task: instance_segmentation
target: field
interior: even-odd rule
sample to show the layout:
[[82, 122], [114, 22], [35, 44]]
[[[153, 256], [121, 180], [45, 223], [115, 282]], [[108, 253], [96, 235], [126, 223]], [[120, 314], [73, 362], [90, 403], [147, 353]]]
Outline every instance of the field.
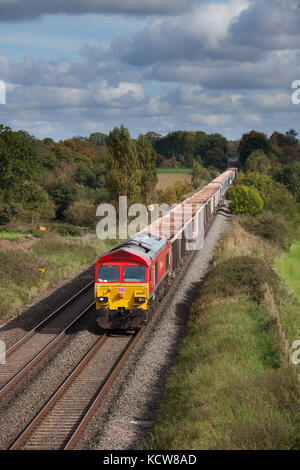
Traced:
[[161, 169], [157, 169], [157, 173], [160, 174], [192, 174], [193, 170], [192, 168], [159, 168]]
[[300, 300], [300, 241], [296, 241], [292, 246], [289, 254], [285, 254], [280, 257], [276, 259], [276, 267], [289, 286], [294, 290]]
[[163, 170], [158, 170], [158, 183], [156, 189], [160, 190], [164, 190], [169, 186], [173, 186], [176, 182], [180, 181], [184, 182], [186, 181], [190, 182], [191, 180], [191, 174], [192, 170], [186, 169], [165, 169]]

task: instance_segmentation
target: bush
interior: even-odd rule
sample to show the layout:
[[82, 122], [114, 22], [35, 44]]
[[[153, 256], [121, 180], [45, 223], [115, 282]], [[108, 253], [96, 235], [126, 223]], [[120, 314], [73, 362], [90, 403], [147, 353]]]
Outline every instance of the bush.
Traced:
[[[199, 298], [203, 300], [205, 296], [208, 301], [220, 297], [230, 297], [238, 293], [244, 292], [256, 301], [260, 301], [262, 298], [264, 286], [266, 282], [275, 293], [279, 290], [280, 278], [270, 265], [266, 261], [259, 258], [248, 256], [238, 256], [218, 264], [209, 274], [206, 280], [200, 290], [200, 294]], [[205, 306], [203, 305], [204, 311]]]
[[168, 186], [164, 192], [162, 194], [161, 198], [163, 203], [165, 203], [171, 205], [177, 202], [177, 194], [174, 186]]
[[295, 197], [298, 203], [300, 203], [300, 162], [296, 162], [296, 163], [278, 168], [274, 173], [274, 179], [280, 183], [284, 184], [287, 188]]
[[196, 162], [195, 162], [193, 167], [192, 180], [192, 184], [194, 189], [197, 189], [201, 184], [203, 180], [207, 180], [207, 182], [210, 178], [210, 173], [208, 169], [203, 167], [202, 165]]
[[284, 185], [274, 181], [271, 177], [257, 173], [249, 173], [245, 174], [241, 173], [238, 177], [236, 183], [257, 189], [259, 192], [264, 202], [264, 208], [276, 214], [281, 214], [284, 218], [288, 219], [296, 226], [300, 221], [300, 207], [295, 198], [287, 189]]
[[272, 165], [271, 161], [268, 157], [264, 152], [260, 150], [256, 150], [250, 154], [246, 161], [246, 170], [251, 172], [266, 173], [271, 169]]
[[282, 248], [289, 248], [293, 240], [296, 236], [296, 231], [294, 225], [282, 216], [268, 211], [261, 213], [257, 218], [249, 218], [242, 221], [242, 225], [251, 233], [257, 236], [259, 236], [268, 241], [276, 244]]
[[55, 232], [61, 234], [59, 235], [68, 236], [81, 236], [81, 232], [78, 228], [71, 224], [63, 223], [60, 223], [52, 225], [51, 230], [51, 232]]
[[19, 211], [19, 205], [14, 203], [3, 203], [1, 204], [0, 205], [0, 225], [5, 225], [12, 221], [17, 215]]
[[60, 178], [55, 186], [52, 190], [50, 194], [56, 206], [56, 218], [61, 219], [65, 210], [73, 203], [74, 197], [75, 189], [69, 185], [66, 179]]
[[255, 215], [262, 211], [264, 204], [259, 192], [254, 188], [243, 185], [237, 185], [231, 189], [228, 196], [231, 202], [230, 206], [232, 211], [237, 214], [244, 214]]
[[192, 191], [192, 184], [188, 181], [178, 181], [174, 184], [174, 188], [177, 196], [177, 200], [181, 201], [183, 197]]
[[95, 225], [96, 217], [96, 209], [94, 205], [88, 201], [84, 200], [82, 201], [75, 201], [64, 213], [65, 220], [70, 223], [74, 225], [81, 226], [91, 226]]

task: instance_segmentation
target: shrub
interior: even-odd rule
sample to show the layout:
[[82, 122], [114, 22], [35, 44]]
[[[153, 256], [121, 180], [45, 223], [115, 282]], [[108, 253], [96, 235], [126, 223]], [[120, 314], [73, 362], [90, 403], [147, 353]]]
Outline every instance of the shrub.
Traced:
[[271, 169], [272, 165], [271, 161], [268, 157], [264, 152], [260, 150], [256, 150], [250, 154], [246, 161], [246, 170], [251, 172], [266, 173]]
[[234, 213], [239, 214], [246, 214], [255, 215], [262, 211], [264, 204], [259, 192], [254, 188], [243, 185], [237, 185], [231, 189], [228, 196], [231, 201], [231, 209]]
[[176, 202], [177, 200], [177, 194], [174, 186], [168, 186], [162, 195], [162, 202], [163, 202], [170, 205]]
[[[200, 290], [200, 294], [199, 299], [203, 300], [205, 295], [206, 300], [210, 301], [218, 297], [231, 297], [237, 293], [244, 292], [256, 301], [260, 301], [264, 291], [264, 286], [266, 282], [275, 293], [279, 290], [280, 278], [271, 266], [264, 260], [250, 256], [238, 256], [218, 264], [209, 274], [206, 280]], [[205, 309], [204, 304], [201, 310]]]
[[255, 218], [247, 218], [243, 221], [241, 221], [243, 226], [251, 233], [273, 243], [277, 244], [282, 248], [289, 248], [293, 240], [296, 236], [295, 228], [293, 224], [280, 215], [272, 212], [266, 211], [261, 214]]
[[192, 184], [194, 189], [198, 188], [203, 180], [209, 180], [210, 178], [210, 174], [208, 170], [209, 169], [204, 168], [200, 163], [195, 162], [193, 167], [192, 180]]
[[239, 184], [255, 188], [258, 190], [264, 202], [264, 208], [275, 213], [273, 214], [280, 214], [291, 221], [295, 225], [299, 224], [300, 220], [300, 207], [295, 198], [287, 189], [284, 185], [273, 180], [271, 177], [257, 173], [250, 173], [245, 174], [241, 173], [238, 178], [236, 183]]
[[293, 194], [299, 204], [300, 202], [300, 162], [296, 162], [296, 163], [278, 168], [274, 173], [274, 179], [279, 182], [285, 185], [289, 191]]
[[0, 225], [5, 225], [12, 221], [17, 215], [19, 211], [19, 205], [14, 203], [3, 203], [1, 204], [0, 205]]
[[52, 225], [51, 230], [51, 232], [55, 232], [60, 234], [64, 236], [81, 236], [81, 232], [78, 228], [71, 224], [65, 223], [60, 223]]
[[84, 200], [81, 201], [75, 201], [64, 213], [65, 220], [70, 223], [79, 226], [92, 226], [95, 224], [96, 216], [96, 208], [91, 202]]
[[53, 200], [56, 205], [56, 218], [61, 219], [65, 210], [72, 204], [74, 197], [75, 189], [70, 186], [64, 178], [60, 178], [55, 186], [52, 190], [50, 194]]

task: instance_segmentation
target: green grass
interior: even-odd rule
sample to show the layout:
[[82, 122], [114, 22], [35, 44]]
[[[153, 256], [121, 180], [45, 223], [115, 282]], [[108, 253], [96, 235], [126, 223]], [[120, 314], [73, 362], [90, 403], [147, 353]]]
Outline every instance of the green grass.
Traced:
[[[0, 318], [8, 314], [15, 313], [23, 309], [40, 294], [54, 288], [58, 283], [71, 277], [77, 274], [96, 261], [105, 252], [117, 244], [117, 240], [103, 241], [96, 239], [67, 238], [59, 236], [48, 235], [40, 239], [29, 250], [13, 249], [6, 251], [0, 249]], [[45, 269], [44, 273], [39, 270], [41, 268]]]
[[275, 264], [276, 267], [281, 276], [284, 278], [287, 283], [294, 291], [300, 300], [300, 239], [299, 241], [294, 242], [291, 248], [289, 253], [283, 255], [276, 259]]
[[293, 244], [289, 252], [283, 254], [275, 259], [275, 267], [277, 271], [283, 279], [281, 290], [282, 291], [281, 300], [278, 307], [281, 323], [287, 336], [290, 346], [290, 348], [294, 341], [300, 339], [300, 241], [293, 242]]
[[0, 231], [0, 239], [5, 240], [14, 241], [19, 239], [19, 238], [24, 236], [24, 233], [20, 232], [14, 232]]
[[160, 168], [156, 170], [158, 174], [168, 174], [173, 173], [178, 174], [182, 173], [183, 174], [191, 174], [193, 173], [193, 169], [191, 168]]

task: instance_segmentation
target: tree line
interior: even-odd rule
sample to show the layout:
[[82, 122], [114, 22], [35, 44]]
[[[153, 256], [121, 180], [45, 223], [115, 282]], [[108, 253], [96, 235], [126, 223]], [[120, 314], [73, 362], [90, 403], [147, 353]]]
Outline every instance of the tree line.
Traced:
[[68, 140], [57, 142], [50, 138], [37, 139], [25, 131], [14, 131], [10, 128], [0, 125], [0, 224], [4, 225], [17, 218], [27, 222], [38, 220], [51, 220], [66, 221], [83, 226], [91, 224], [95, 217], [95, 206], [102, 202], [117, 202], [118, 194], [127, 195], [130, 202], [149, 202], [157, 183], [157, 175], [155, 166], [156, 154], [148, 140], [142, 134], [135, 140], [131, 138], [127, 129], [123, 126], [113, 129], [109, 135], [94, 132], [88, 139], [78, 136]]
[[[287, 188], [300, 203], [300, 148], [296, 133], [293, 129], [283, 134], [275, 131], [269, 139], [264, 133], [252, 131], [243, 135], [239, 141], [229, 141], [220, 134], [207, 134], [203, 132], [175, 131], [164, 137], [152, 131], [133, 139], [125, 127], [114, 128], [108, 135], [100, 132], [93, 133], [88, 137], [76, 136], [71, 139], [57, 142], [50, 138], [38, 139], [23, 130], [15, 131], [0, 124], [0, 226], [17, 219], [27, 222], [54, 220], [68, 222], [80, 226], [92, 225], [95, 219], [95, 207], [102, 202], [110, 202], [117, 205], [118, 195], [127, 195], [129, 203], [140, 202], [147, 204], [160, 198], [164, 201], [170, 201], [183, 196], [184, 192], [197, 188], [203, 183], [227, 168], [229, 158], [239, 160], [240, 169], [267, 175]], [[165, 168], [193, 167], [192, 186], [168, 188], [165, 195], [156, 190], [157, 180], [157, 171], [158, 167]]]

